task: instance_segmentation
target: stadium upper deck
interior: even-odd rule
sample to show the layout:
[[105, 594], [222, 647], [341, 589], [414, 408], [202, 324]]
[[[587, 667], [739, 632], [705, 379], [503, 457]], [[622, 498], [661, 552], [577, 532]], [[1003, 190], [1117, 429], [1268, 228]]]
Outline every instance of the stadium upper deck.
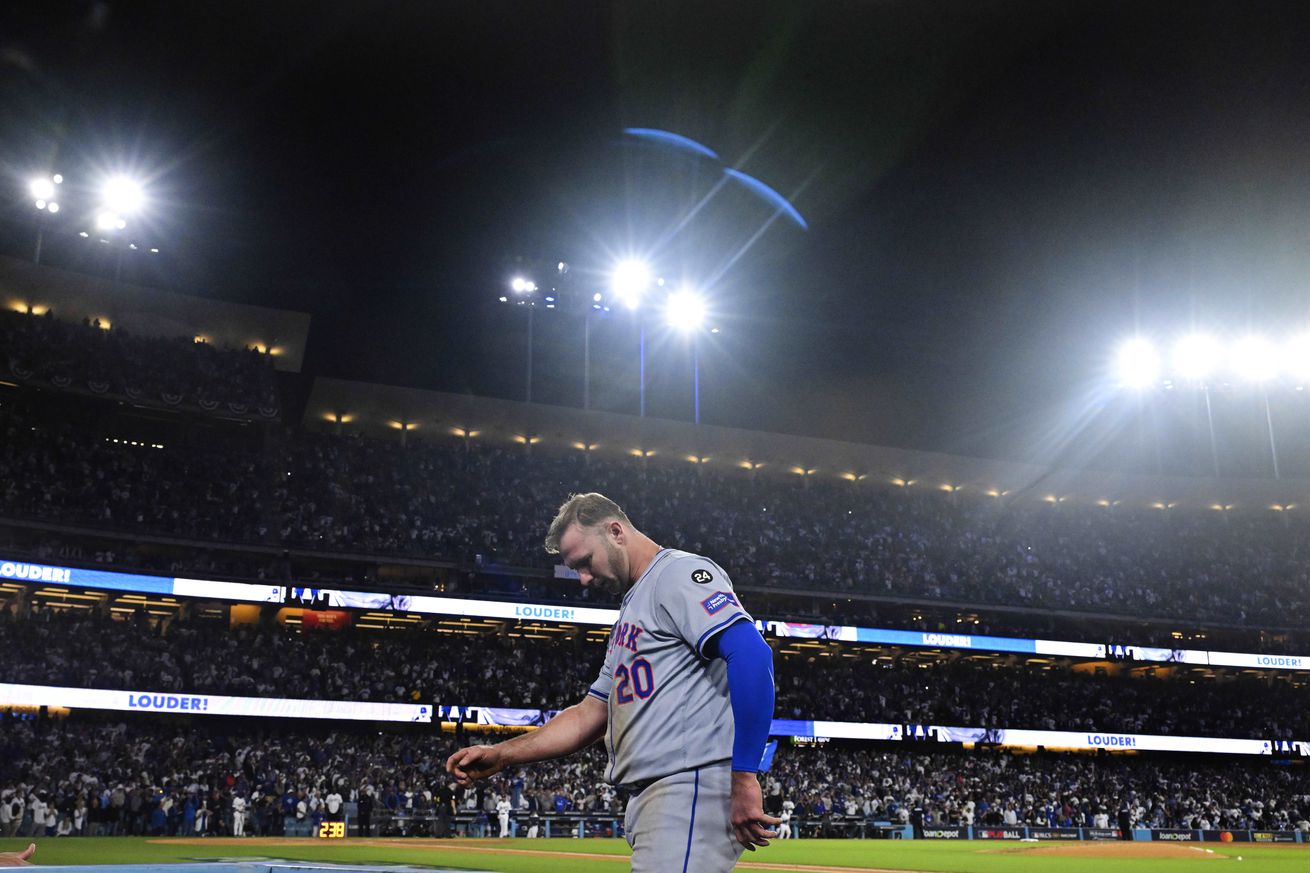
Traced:
[[[1303, 482], [1126, 479], [823, 441], [319, 379], [299, 428], [246, 427], [59, 392], [60, 385], [10, 386], [0, 398], [5, 437], [0, 531], [12, 557], [139, 569], [351, 587], [481, 592], [555, 600], [577, 595], [539, 550], [540, 528], [564, 493], [595, 488], [612, 494], [658, 538], [715, 555], [746, 590], [765, 591], [777, 615], [830, 623], [865, 622], [945, 630], [1013, 628], [1037, 636], [1062, 623], [1159, 621], [1133, 639], [1173, 646], [1240, 627], [1280, 630], [1276, 636], [1230, 644], [1243, 649], [1286, 650], [1306, 614], [1305, 524], [1299, 510]], [[14, 269], [28, 282], [49, 279], [54, 295], [68, 278]], [[1114, 636], [1095, 625], [1075, 632], [1100, 640]], [[66, 308], [89, 305], [70, 291]]]

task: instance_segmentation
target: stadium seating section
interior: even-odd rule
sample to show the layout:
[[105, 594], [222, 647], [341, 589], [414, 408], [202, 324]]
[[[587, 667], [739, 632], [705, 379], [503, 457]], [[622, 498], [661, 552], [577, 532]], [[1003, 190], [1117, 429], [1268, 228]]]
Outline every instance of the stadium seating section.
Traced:
[[[1310, 526], [1286, 513], [1193, 513], [1024, 503], [858, 483], [758, 476], [655, 459], [599, 458], [572, 451], [325, 433], [276, 420], [283, 405], [267, 355], [210, 348], [189, 338], [153, 339], [45, 317], [0, 313], [0, 365], [16, 383], [0, 401], [0, 557], [147, 572], [388, 590], [378, 566], [411, 558], [404, 584], [419, 591], [611, 604], [614, 598], [551, 577], [554, 561], [541, 548], [545, 524], [569, 491], [598, 490], [615, 498], [656, 541], [711, 555], [729, 570], [755, 614], [831, 623], [950, 630], [972, 609], [970, 631], [1172, 645], [1172, 626], [1207, 639], [1245, 639], [1245, 650], [1309, 652]], [[433, 832], [438, 808], [453, 804], [470, 827], [484, 827], [500, 796], [510, 796], [518, 817], [583, 811], [619, 815], [628, 793], [603, 783], [603, 750], [514, 770], [469, 790], [451, 787], [440, 766], [457, 743], [485, 739], [425, 726], [351, 727], [329, 722], [147, 715], [104, 717], [11, 711], [0, 714], [0, 834], [232, 833], [234, 797], [247, 802], [248, 834], [293, 834], [326, 814], [327, 796], [340, 793], [354, 816], [390, 833]], [[264, 614], [257, 623], [230, 625], [227, 616], [74, 610], [20, 597], [0, 601], [1, 682], [85, 688], [553, 709], [577, 700], [596, 673], [603, 647], [585, 632], [548, 639], [443, 632], [431, 621], [404, 630], [308, 632]], [[794, 744], [785, 739], [764, 782], [768, 810], [790, 809], [806, 837], [840, 832], [851, 821], [905, 823], [921, 809], [924, 823], [1113, 827], [1121, 813], [1151, 827], [1310, 829], [1310, 768], [1261, 759], [942, 751], [917, 744]], [[1310, 693], [1302, 674], [973, 656], [832, 644], [789, 650], [775, 640], [778, 718], [1257, 738], [1310, 737]], [[154, 419], [124, 413], [106, 398], [154, 408]]]

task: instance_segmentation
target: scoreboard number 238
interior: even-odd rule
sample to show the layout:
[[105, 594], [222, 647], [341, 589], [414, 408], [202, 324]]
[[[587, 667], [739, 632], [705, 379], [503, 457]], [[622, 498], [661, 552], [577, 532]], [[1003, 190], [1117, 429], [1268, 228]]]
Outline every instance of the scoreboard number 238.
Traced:
[[335, 822], [323, 822], [319, 825], [316, 836], [321, 839], [341, 839], [346, 837], [346, 827], [345, 822], [337, 821]]

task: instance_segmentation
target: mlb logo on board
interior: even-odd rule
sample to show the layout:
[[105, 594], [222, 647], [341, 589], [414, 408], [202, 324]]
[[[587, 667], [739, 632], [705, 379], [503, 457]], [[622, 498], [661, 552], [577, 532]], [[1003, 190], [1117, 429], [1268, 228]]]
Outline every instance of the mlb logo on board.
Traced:
[[733, 593], [718, 591], [700, 602], [708, 614], [713, 615], [728, 605], [740, 606]]

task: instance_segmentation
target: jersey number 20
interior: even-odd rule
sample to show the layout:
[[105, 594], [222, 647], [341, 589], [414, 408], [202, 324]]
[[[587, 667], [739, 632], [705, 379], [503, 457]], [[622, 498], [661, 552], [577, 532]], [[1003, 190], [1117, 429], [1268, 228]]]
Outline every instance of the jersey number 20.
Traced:
[[633, 661], [630, 668], [626, 665], [620, 665], [615, 672], [615, 678], [617, 682], [617, 700], [620, 705], [632, 702], [634, 692], [637, 698], [646, 699], [654, 692], [653, 672], [650, 663], [642, 657]]

